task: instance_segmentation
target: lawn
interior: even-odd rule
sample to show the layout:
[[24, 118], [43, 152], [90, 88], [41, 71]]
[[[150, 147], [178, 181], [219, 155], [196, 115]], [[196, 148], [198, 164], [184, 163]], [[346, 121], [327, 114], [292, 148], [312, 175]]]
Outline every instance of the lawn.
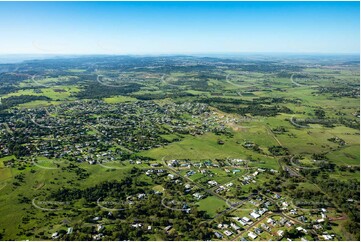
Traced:
[[218, 198], [213, 196], [210, 196], [200, 201], [199, 202], [199, 210], [201, 210], [205, 211], [212, 217], [214, 217], [217, 213], [222, 211], [223, 210], [228, 207], [226, 203], [222, 200]]
[[[141, 152], [138, 154], [160, 160], [164, 157], [166, 159], [189, 159], [194, 161], [233, 158], [238, 158], [246, 160], [250, 158], [258, 159], [267, 162], [275, 163], [277, 161], [270, 157], [256, 153], [243, 147], [240, 142], [240, 136], [236, 135], [232, 139], [222, 135], [216, 135], [212, 133], [207, 133], [200, 136], [192, 136], [188, 135], [181, 141], [172, 143], [166, 146]], [[224, 145], [219, 145], [218, 142], [219, 138], [224, 141]]]
[[327, 154], [327, 158], [331, 161], [339, 165], [348, 165], [359, 166], [360, 164], [360, 146], [358, 145], [353, 145], [329, 153]]
[[132, 102], [138, 100], [135, 98], [124, 96], [114, 96], [112, 97], [102, 99], [107, 103], [112, 104], [117, 103]]

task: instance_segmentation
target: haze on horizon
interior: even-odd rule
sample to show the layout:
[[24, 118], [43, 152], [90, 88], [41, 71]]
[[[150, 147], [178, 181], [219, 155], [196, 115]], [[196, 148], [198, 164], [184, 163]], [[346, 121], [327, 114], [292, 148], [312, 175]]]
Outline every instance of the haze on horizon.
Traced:
[[0, 41], [0, 55], [13, 54], [175, 54], [264, 52], [273, 53], [360, 53], [360, 2], [154, 2], [0, 2], [0, 27], [2, 34]]

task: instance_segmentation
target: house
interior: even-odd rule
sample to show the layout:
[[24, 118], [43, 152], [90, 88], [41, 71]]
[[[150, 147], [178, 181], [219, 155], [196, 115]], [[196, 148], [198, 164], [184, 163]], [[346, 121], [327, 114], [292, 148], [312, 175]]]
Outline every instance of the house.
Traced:
[[223, 235], [218, 232], [216, 232], [214, 233], [217, 238], [219, 239], [223, 238]]
[[56, 233], [53, 233], [51, 237], [54, 239], [55, 239], [59, 237], [59, 233], [58, 232], [54, 232]]
[[249, 213], [251, 214], [249, 215], [255, 219], [259, 218], [261, 216], [257, 213], [255, 212], [251, 212], [253, 213]]
[[251, 220], [247, 217], [243, 217], [242, 220], [247, 223], [251, 222]]
[[268, 218], [266, 222], [269, 224], [274, 225], [275, 224], [275, 220], [271, 219], [273, 218]]
[[175, 167], [179, 165], [178, 161], [177, 160], [173, 160], [169, 162], [168, 165], [170, 167]]
[[189, 170], [186, 174], [186, 176], [191, 176], [195, 174], [196, 172], [192, 170], [190, 172]]
[[71, 234], [73, 231], [73, 227], [69, 227], [67, 231], [67, 234]]
[[230, 231], [229, 230], [225, 230], [224, 233], [226, 236], [231, 236], [233, 233]]
[[247, 222], [246, 222], [241, 219], [239, 219], [238, 222], [243, 226], [247, 225]]
[[316, 225], [313, 225], [313, 228], [317, 230], [318, 230], [322, 229], [322, 225], [318, 224], [314, 224]]
[[286, 221], [286, 225], [285, 223], [286, 227], [290, 228], [289, 227], [293, 226], [293, 222], [292, 221], [288, 221], [287, 223]]
[[203, 197], [200, 193], [196, 192], [198, 193], [194, 193], [193, 196], [194, 197], [199, 200]]
[[233, 174], [238, 173], [241, 171], [239, 169], [236, 169], [232, 170], [232, 172]]
[[240, 230], [240, 227], [233, 223], [230, 224], [233, 229], [237, 231], [238, 230]]
[[263, 231], [261, 231], [263, 230], [259, 228], [255, 228], [255, 230], [254, 230], [256, 234], [260, 235]]
[[331, 235], [325, 234], [326, 235], [322, 235], [323, 239], [326, 240], [332, 240], [333, 237]]
[[171, 180], [175, 179], [175, 175], [171, 174], [168, 174], [168, 176]]
[[282, 217], [280, 221], [279, 222], [281, 226], [285, 226], [284, 225], [287, 221], [287, 219], [283, 217]]
[[277, 233], [278, 236], [283, 237], [284, 233], [284, 231], [282, 230], [278, 230]]
[[97, 241], [100, 241], [103, 236], [103, 234], [101, 233], [97, 234], [96, 234], [92, 236], [93, 239]]
[[219, 193], [225, 190], [226, 190], [224, 186], [221, 186], [214, 191], [217, 193]]
[[250, 232], [248, 233], [248, 237], [249, 237], [254, 240], [258, 237], [257, 236], [255, 233], [252, 232]]
[[132, 224], [132, 227], [137, 228], [138, 228], [142, 227], [142, 224], [138, 223], [134, 224]]
[[172, 229], [172, 226], [170, 225], [166, 227], [163, 229], [167, 232]]
[[281, 210], [286, 210], [289, 205], [287, 202], [282, 202], [282, 206]]
[[154, 172], [154, 170], [147, 170], [145, 174], [148, 176]]
[[257, 212], [261, 215], [262, 215], [269, 210], [267, 208], [263, 208], [261, 209]]
[[97, 226], [97, 230], [98, 232], [102, 230], [104, 227], [103, 225], [99, 224]]
[[270, 228], [270, 227], [263, 223], [262, 222], [261, 226], [263, 229], [268, 231]]
[[290, 212], [290, 214], [295, 215], [297, 215], [297, 211], [295, 209], [291, 209]]
[[92, 236], [94, 240], [99, 241], [101, 240], [104, 235], [101, 233], [97, 234]]
[[217, 182], [213, 180], [214, 181], [208, 181], [208, 184], [213, 186], [217, 186], [219, 184]]
[[148, 226], [147, 229], [150, 230], [152, 229], [152, 226]]
[[146, 194], [142, 193], [141, 194], [137, 194], [139, 195], [137, 196], [139, 200], [145, 198]]
[[322, 218], [323, 219], [318, 219], [317, 221], [318, 223], [322, 223], [326, 221]]
[[298, 217], [297, 219], [302, 222], [307, 222], [307, 221], [306, 217], [302, 215], [303, 216]]
[[306, 234], [307, 234], [307, 230], [300, 226], [295, 229], [297, 230]]

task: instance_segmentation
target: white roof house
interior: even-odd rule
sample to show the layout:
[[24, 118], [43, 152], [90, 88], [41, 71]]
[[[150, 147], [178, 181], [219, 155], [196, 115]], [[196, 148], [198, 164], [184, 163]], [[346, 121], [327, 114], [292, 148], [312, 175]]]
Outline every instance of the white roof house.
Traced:
[[246, 222], [250, 222], [250, 219], [247, 217], [243, 217], [242, 220]]
[[52, 234], [52, 238], [57, 238], [59, 234], [57, 233], [59, 232], [56, 232]]
[[251, 212], [253, 213], [249, 213], [251, 214], [249, 215], [255, 219], [259, 218], [261, 216], [257, 213], [255, 212]]
[[254, 240], [255, 238], [256, 240], [257, 236], [255, 233], [251, 232], [249, 232], [248, 234], [248, 238], [249, 237]]
[[245, 220], [239, 219], [238, 222], [243, 226], [247, 225], [247, 222], [243, 221]]
[[230, 224], [233, 229], [237, 231], [238, 229], [239, 231], [240, 227], [233, 223]]

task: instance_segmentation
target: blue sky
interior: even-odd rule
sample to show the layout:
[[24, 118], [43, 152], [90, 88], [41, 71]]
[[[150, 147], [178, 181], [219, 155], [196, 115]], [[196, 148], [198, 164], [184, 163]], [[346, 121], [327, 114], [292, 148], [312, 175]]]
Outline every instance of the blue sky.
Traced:
[[360, 53], [360, 2], [154, 2], [0, 2], [0, 54], [162, 54], [221, 53], [262, 52], [323, 53]]

